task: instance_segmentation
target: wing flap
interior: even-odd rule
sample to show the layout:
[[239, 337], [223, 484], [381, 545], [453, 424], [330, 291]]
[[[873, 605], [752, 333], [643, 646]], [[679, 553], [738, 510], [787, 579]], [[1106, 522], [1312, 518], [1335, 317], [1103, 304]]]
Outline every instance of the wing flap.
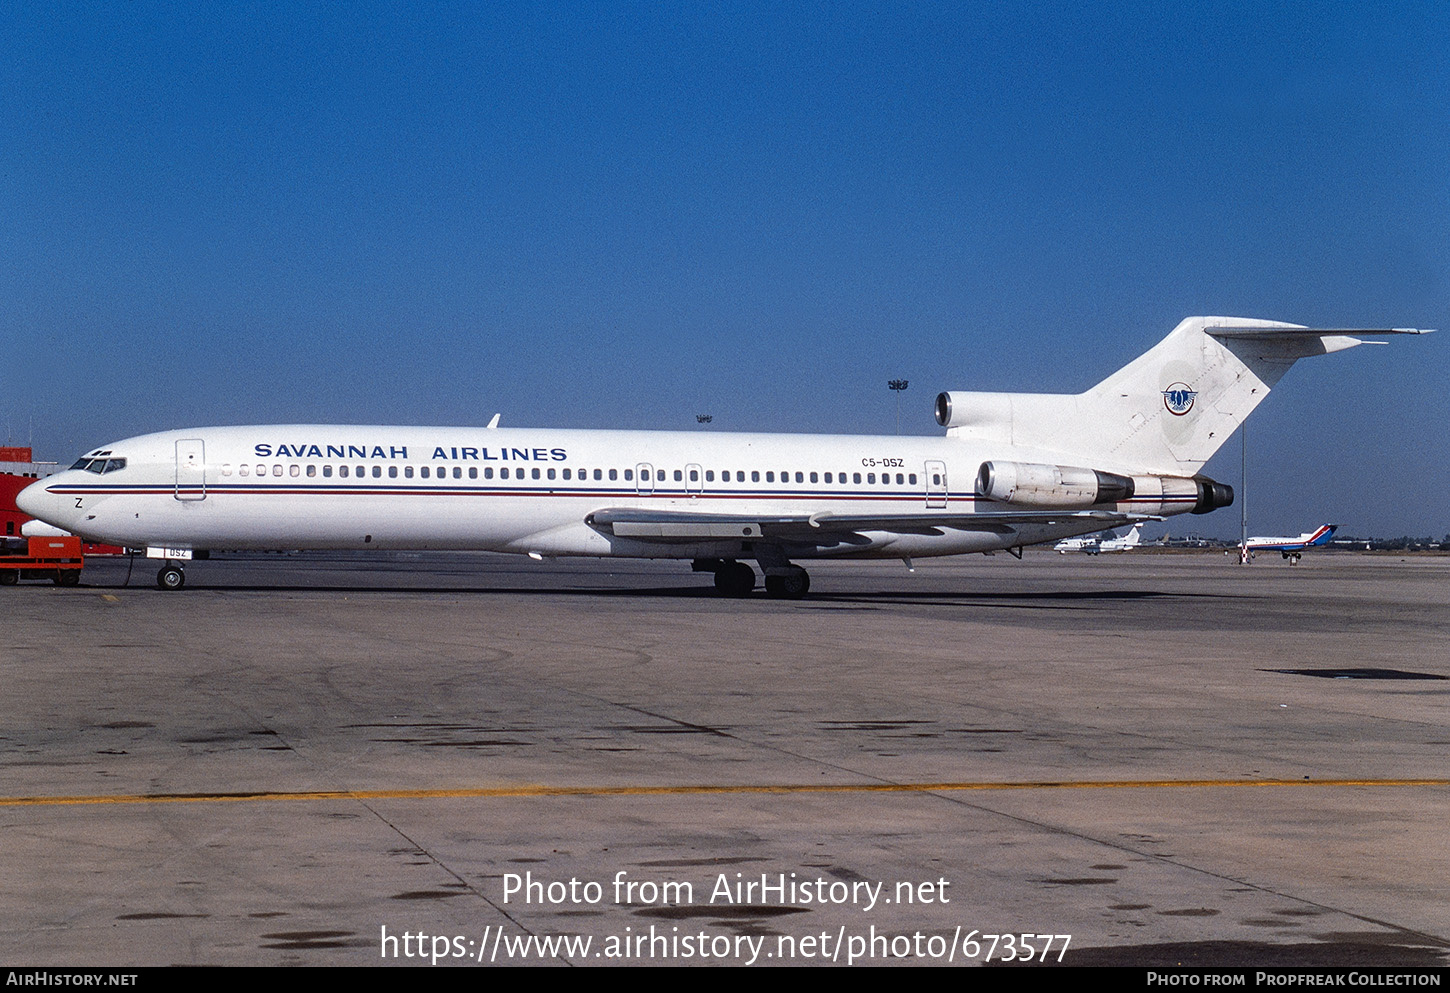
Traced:
[[795, 516], [755, 516], [643, 510], [624, 508], [598, 510], [586, 516], [585, 523], [597, 530], [611, 535], [661, 542], [689, 542], [705, 540], [775, 540], [832, 543], [866, 532], [938, 535], [954, 530], [1010, 534], [1020, 526], [1081, 526], [1083, 532], [1104, 529], [1129, 523], [1162, 519], [1149, 515], [1094, 510], [1063, 512], [1028, 511], [947, 513], [943, 512], [897, 515], [845, 515], [826, 512]]

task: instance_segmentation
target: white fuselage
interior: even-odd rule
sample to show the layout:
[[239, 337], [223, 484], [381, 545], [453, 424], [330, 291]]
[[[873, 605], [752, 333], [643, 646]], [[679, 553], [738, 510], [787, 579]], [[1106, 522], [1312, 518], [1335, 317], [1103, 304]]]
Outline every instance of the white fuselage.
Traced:
[[[697, 542], [666, 543], [619, 536], [590, 525], [585, 518], [601, 510], [780, 517], [816, 514], [885, 517], [1002, 509], [1002, 505], [975, 494], [976, 470], [985, 459], [1023, 453], [949, 438], [662, 432], [301, 425], [222, 427], [165, 432], [120, 441], [90, 453], [91, 464], [124, 460], [124, 468], [72, 469], [52, 476], [23, 494], [26, 512], [92, 540], [133, 547], [186, 549], [466, 549], [538, 554], [662, 558], [733, 557], [748, 553], [748, 541], [712, 535]], [[1016, 547], [1096, 530], [1102, 523], [1072, 519], [979, 530], [941, 528], [865, 531], [849, 541], [828, 540], [812, 547], [788, 541], [792, 556], [933, 556]], [[1159, 514], [1187, 511], [1157, 502], [1144, 512]]]

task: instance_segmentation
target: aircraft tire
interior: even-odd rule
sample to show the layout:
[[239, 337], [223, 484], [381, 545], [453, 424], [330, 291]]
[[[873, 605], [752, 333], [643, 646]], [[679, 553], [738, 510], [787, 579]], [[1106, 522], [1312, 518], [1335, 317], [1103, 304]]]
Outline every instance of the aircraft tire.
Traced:
[[773, 597], [788, 599], [798, 599], [804, 597], [809, 589], [809, 575], [803, 568], [793, 566], [790, 572], [782, 575], [767, 576], [765, 582], [767, 593]]
[[157, 585], [159, 589], [169, 591], [180, 590], [184, 585], [185, 579], [183, 570], [179, 567], [174, 565], [166, 565], [157, 573]]
[[725, 562], [714, 574], [716, 588], [723, 595], [735, 597], [746, 597], [753, 591], [756, 580], [754, 571], [747, 565], [737, 562]]

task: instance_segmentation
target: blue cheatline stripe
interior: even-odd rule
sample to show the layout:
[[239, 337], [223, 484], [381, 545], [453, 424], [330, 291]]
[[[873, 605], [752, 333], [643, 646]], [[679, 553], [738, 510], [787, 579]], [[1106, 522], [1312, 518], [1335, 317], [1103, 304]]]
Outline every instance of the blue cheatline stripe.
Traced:
[[[729, 499], [823, 499], [921, 501], [928, 496], [919, 492], [884, 491], [713, 491], [703, 492], [657, 489], [646, 494], [632, 488], [606, 489], [572, 489], [543, 487], [383, 485], [354, 486], [333, 484], [242, 486], [230, 484], [179, 487], [179, 492], [213, 495], [334, 495], [361, 496], [545, 496], [582, 498]], [[51, 492], [61, 495], [87, 496], [106, 495], [169, 495], [178, 491], [178, 487], [148, 485], [96, 487], [68, 486], [52, 487]], [[933, 500], [977, 501], [980, 497], [965, 494], [930, 494]]]
[[[823, 499], [889, 501], [995, 502], [974, 494], [885, 491], [790, 490], [714, 491], [703, 492], [659, 489], [644, 494], [633, 488], [605, 489], [573, 489], [540, 487], [384, 485], [353, 486], [341, 484], [284, 485], [242, 485], [229, 484], [174, 486], [143, 485], [96, 487], [69, 485], [48, 488], [54, 494], [80, 496], [193, 494], [224, 495], [449, 496], [544, 496], [607, 499], [612, 498], [698, 499], [819, 500]], [[1196, 495], [1157, 498], [1134, 498], [1123, 503], [1155, 505], [1195, 503]]]

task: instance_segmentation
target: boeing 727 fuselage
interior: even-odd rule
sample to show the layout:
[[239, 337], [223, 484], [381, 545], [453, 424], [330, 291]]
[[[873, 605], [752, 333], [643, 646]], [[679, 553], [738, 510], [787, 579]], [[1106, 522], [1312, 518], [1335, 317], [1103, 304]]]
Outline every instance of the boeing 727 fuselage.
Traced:
[[793, 560], [829, 557], [910, 558], [1012, 549], [1181, 513], [1205, 513], [1232, 503], [1232, 489], [1199, 474], [1205, 462], [1297, 359], [1361, 344], [1350, 332], [1231, 318], [1189, 318], [1146, 354], [1082, 395], [943, 392], [935, 404], [944, 437], [835, 436], [531, 429], [298, 425], [191, 428], [128, 438], [90, 451], [71, 467], [24, 490], [17, 503], [28, 515], [89, 540], [138, 548], [163, 561], [157, 584], [170, 590], [183, 586], [182, 562], [212, 549], [468, 549], [552, 556], [612, 556], [689, 560], [725, 593], [744, 595], [755, 587], [754, 559], [772, 596], [803, 596], [810, 578]]

